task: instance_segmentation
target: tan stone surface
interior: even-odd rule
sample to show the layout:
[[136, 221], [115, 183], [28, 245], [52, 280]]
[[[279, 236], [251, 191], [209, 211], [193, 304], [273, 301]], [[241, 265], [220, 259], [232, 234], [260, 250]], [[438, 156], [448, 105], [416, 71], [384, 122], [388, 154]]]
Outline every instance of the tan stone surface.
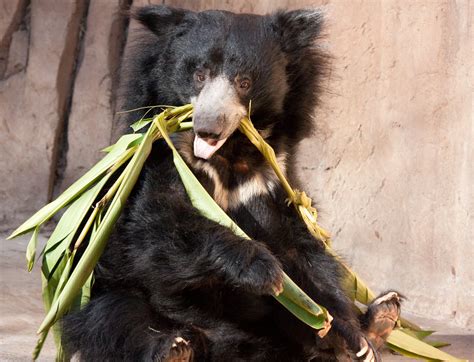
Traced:
[[[13, 240], [5, 240], [6, 235], [0, 234], [0, 325], [0, 361], [5, 362], [31, 361], [31, 356], [37, 341], [36, 332], [44, 317], [44, 311], [41, 294], [41, 272], [37, 264], [31, 273], [26, 270], [25, 252], [29, 237], [23, 237]], [[39, 361], [54, 361], [55, 351], [53, 339], [51, 335], [45, 344]], [[44, 247], [46, 239], [40, 235], [39, 242], [39, 248]]]
[[12, 35], [18, 28], [23, 18], [27, 3], [27, 0], [0, 0], [0, 80], [3, 76], [6, 69]]
[[11, 36], [12, 32], [15, 31], [16, 26], [21, 22], [20, 14], [21, 10], [25, 5], [25, 0], [0, 0], [0, 42], [3, 43], [7, 37]]
[[335, 245], [366, 281], [377, 289], [395, 288], [408, 296], [405, 309], [422, 316], [443, 320], [461, 326], [474, 327], [473, 304], [474, 299], [473, 196], [473, 145], [472, 87], [474, 83], [472, 68], [472, 9], [467, 1], [400, 2], [387, 0], [379, 2], [362, 2], [349, 6], [343, 2], [333, 2], [328, 8], [330, 23], [328, 43], [334, 56], [334, 71], [328, 85], [333, 93], [328, 95], [324, 109], [318, 116], [319, 132], [302, 145], [299, 167], [307, 189], [320, 200], [323, 224], [333, 231]]
[[24, 30], [18, 30], [12, 34], [12, 38], [11, 40], [7, 62], [7, 68], [5, 72], [5, 77], [9, 77], [24, 70], [27, 64], [29, 41], [29, 36], [28, 31]]
[[155, 4], [162, 4], [162, 0], [133, 0], [132, 3], [133, 6], [137, 7], [150, 5]]
[[110, 45], [112, 36], [120, 36], [111, 33], [114, 22], [119, 13], [118, 1], [91, 1], [89, 7], [87, 22], [87, 29], [84, 40], [82, 58], [79, 65], [74, 87], [73, 98], [68, 124], [67, 143], [68, 147], [67, 154], [67, 162], [61, 187], [62, 191], [84, 173], [103, 156], [101, 149], [109, 145], [112, 125], [112, 113], [110, 100], [112, 71], [109, 67], [109, 59], [111, 50]]
[[[263, 14], [277, 9], [290, 7], [292, 1], [284, 0], [264, 0], [256, 1], [248, 0], [238, 1], [228, 0], [224, 1], [218, 0], [165, 0], [165, 4], [181, 8], [189, 9], [194, 11], [198, 11], [212, 9], [226, 10], [229, 11], [245, 13], [256, 13]], [[318, 5], [322, 1], [312, 1], [312, 5]], [[298, 2], [302, 4], [302, 1]]]
[[55, 175], [55, 167], [56, 149], [61, 130], [72, 74], [77, 37], [83, 6], [82, 0], [77, 2], [46, 0], [36, 0], [31, 2], [31, 28], [28, 65], [25, 72], [19, 73], [0, 82], [0, 168], [2, 172], [0, 176], [0, 228], [10, 227], [17, 224], [47, 202]]

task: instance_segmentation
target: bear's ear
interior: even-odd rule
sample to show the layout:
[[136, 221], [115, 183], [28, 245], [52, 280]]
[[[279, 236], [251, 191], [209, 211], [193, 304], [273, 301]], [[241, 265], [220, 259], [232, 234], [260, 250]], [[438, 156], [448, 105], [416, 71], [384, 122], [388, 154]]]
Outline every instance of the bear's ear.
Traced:
[[131, 17], [135, 19], [150, 30], [157, 35], [169, 34], [170, 28], [176, 28], [183, 24], [191, 21], [194, 17], [195, 13], [182, 9], [178, 9], [162, 5], [152, 5], [143, 7], [133, 8], [130, 13]]
[[315, 9], [300, 9], [302, 10], [286, 11], [279, 11], [273, 15], [272, 24], [273, 28], [276, 32], [280, 39], [283, 51], [290, 53], [314, 45], [315, 40], [320, 36], [323, 25], [323, 15], [321, 10]]

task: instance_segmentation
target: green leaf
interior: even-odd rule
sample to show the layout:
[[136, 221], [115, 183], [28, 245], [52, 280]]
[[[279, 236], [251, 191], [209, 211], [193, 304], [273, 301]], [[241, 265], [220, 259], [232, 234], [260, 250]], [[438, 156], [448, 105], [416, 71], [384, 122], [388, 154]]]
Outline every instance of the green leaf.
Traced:
[[435, 333], [435, 331], [429, 330], [412, 330], [407, 328], [403, 328], [403, 332], [412, 336], [420, 340], [424, 340], [427, 337]]
[[[402, 317], [400, 317], [400, 321], [401, 325], [403, 328], [418, 332], [425, 332], [421, 327], [414, 323]], [[427, 332], [429, 332], [428, 330]]]
[[[247, 239], [251, 239], [245, 233], [217, 204], [207, 192], [194, 175], [179, 154], [173, 144], [167, 133], [166, 126], [164, 119], [154, 119], [163, 137], [172, 151], [174, 163], [176, 167], [190, 199], [194, 207], [200, 211], [202, 215], [218, 223], [231, 229], [237, 235]], [[326, 309], [320, 306], [313, 301], [284, 273], [283, 293], [274, 297], [298, 318], [312, 327], [317, 329], [326, 328], [331, 318]]]
[[91, 273], [91, 274], [84, 284], [79, 292], [75, 297], [72, 303], [70, 310], [73, 311], [82, 309], [83, 307], [89, 303], [91, 295], [91, 290], [94, 278], [93, 275], [95, 273]]
[[104, 249], [110, 235], [127, 199], [135, 184], [140, 174], [142, 168], [151, 150], [153, 138], [154, 127], [150, 127], [137, 150], [123, 172], [125, 175], [101, 223], [82, 256], [57, 300], [55, 300], [40, 327], [38, 333], [40, 333], [48, 328], [58, 320], [69, 309], [75, 298], [90, 276]]
[[62, 256], [69, 248], [75, 236], [85, 217], [91, 209], [93, 203], [111, 175], [110, 173], [103, 177], [100, 181], [75, 200], [68, 208], [61, 218], [48, 241], [45, 248], [42, 269], [45, 276], [49, 277], [50, 273], [54, 271], [56, 265]]
[[131, 127], [132, 128], [134, 132], [136, 132], [140, 130], [150, 124], [153, 120], [152, 118], [149, 118], [145, 119], [141, 119], [138, 121], [132, 124]]
[[440, 348], [445, 347], [450, 345], [450, 343], [447, 343], [442, 341], [430, 340], [426, 340], [426, 338], [432, 335], [436, 331], [428, 330], [412, 330], [408, 328], [406, 328], [400, 329], [405, 333], [422, 341], [436, 348]]
[[277, 297], [276, 297], [279, 302], [289, 311], [301, 321], [314, 329], [320, 329], [324, 328], [326, 324], [325, 321], [325, 317], [322, 315], [316, 315], [307, 311], [300, 306], [292, 300], [282, 293]]
[[192, 129], [193, 127], [193, 123], [192, 121], [188, 121], [186, 122], [181, 122], [177, 131], [178, 132], [186, 131]]
[[70, 253], [68, 250], [65, 254], [66, 258], [66, 262], [60, 274], [60, 277], [58, 282], [55, 288], [54, 289], [54, 293], [53, 302], [57, 299], [67, 282], [73, 265], [75, 256], [75, 252]]
[[46, 341], [48, 335], [48, 331], [44, 331], [46, 332], [41, 333], [37, 341], [36, 345], [32, 354], [32, 358], [33, 360], [37, 360], [41, 351], [45, 341]]
[[432, 346], [436, 348], [441, 348], [446, 347], [451, 345], [451, 344], [446, 342], [434, 340], [428, 340], [423, 342], [427, 343]]
[[122, 137], [113, 147], [111, 151], [100, 161], [78, 180], [75, 182], [56, 199], [52, 202], [46, 205], [32, 216], [11, 234], [7, 239], [11, 239], [28, 232], [47, 221], [56, 213], [85, 191], [110, 169], [118, 161], [125, 155], [125, 151], [130, 147], [130, 144], [137, 140], [136, 135], [128, 135]]
[[332, 318], [324, 307], [318, 305], [300, 288], [284, 273], [283, 292], [277, 296], [274, 297], [294, 315], [303, 322], [315, 329], [321, 329], [329, 327]]
[[454, 357], [445, 352], [438, 349], [406, 333], [401, 329], [394, 329], [387, 339], [387, 343], [390, 348], [409, 357], [439, 361], [466, 361]]
[[30, 273], [34, 265], [36, 253], [37, 243], [40, 227], [39, 229], [39, 226], [35, 228], [29, 243], [28, 244], [26, 252], [27, 265], [28, 271]]
[[93, 273], [91, 273], [85, 284], [83, 286], [81, 292], [80, 307], [82, 308], [89, 303], [91, 296], [91, 292], [94, 278]]
[[405, 357], [422, 360], [427, 361], [436, 361], [438, 360], [427, 359], [424, 357], [411, 352], [405, 350], [394, 345], [389, 345], [390, 349], [395, 352]]
[[[139, 133], [135, 134], [127, 134], [122, 136], [117, 143], [109, 146], [103, 149], [102, 148], [102, 152], [106, 152], [109, 153], [113, 151], [116, 152], [122, 152], [140, 143], [143, 137], [143, 134]], [[124, 145], [127, 145], [126, 149], [124, 149]]]
[[[56, 270], [54, 280], [49, 280], [47, 286], [48, 287], [43, 290], [47, 292], [44, 296], [46, 312], [48, 311], [53, 303], [55, 303], [67, 282], [74, 263], [76, 251], [70, 252], [66, 250], [64, 256], [61, 268]], [[53, 325], [53, 333], [55, 342], [57, 349], [57, 356], [56, 360], [66, 360], [62, 346], [62, 331], [60, 326]], [[48, 328], [41, 332], [40, 337], [33, 353], [33, 359], [36, 359], [40, 353], [50, 328]], [[92, 275], [83, 287], [84, 300], [88, 302], [90, 298], [90, 280], [92, 279]], [[80, 299], [79, 304], [83, 301]], [[71, 307], [75, 310], [74, 306]]]
[[64, 270], [67, 264], [68, 256], [65, 254], [63, 254], [56, 266], [54, 270], [47, 276], [43, 271], [42, 276], [42, 285], [43, 287], [42, 292], [43, 300], [45, 307], [46, 311], [50, 311], [49, 310], [54, 300], [54, 296]]
[[[49, 311], [51, 306], [54, 301], [55, 293], [60, 282], [63, 277], [65, 269], [68, 263], [68, 256], [64, 254], [53, 272], [48, 280], [42, 272], [42, 290], [43, 302], [47, 313]], [[49, 327], [41, 333], [33, 354], [33, 359], [36, 359], [39, 355], [49, 331]], [[59, 326], [55, 326], [53, 330], [53, 335], [55, 344], [58, 351], [61, 350], [61, 338], [60, 333]]]

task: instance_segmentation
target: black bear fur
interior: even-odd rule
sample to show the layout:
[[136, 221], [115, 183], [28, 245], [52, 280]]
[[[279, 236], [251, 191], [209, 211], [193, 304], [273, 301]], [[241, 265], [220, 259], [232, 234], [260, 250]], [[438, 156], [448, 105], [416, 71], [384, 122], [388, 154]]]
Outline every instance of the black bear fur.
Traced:
[[[355, 353], [363, 347], [365, 339], [352, 303], [341, 288], [341, 266], [308, 231], [293, 209], [286, 204], [286, 195], [261, 155], [239, 131], [235, 131], [209, 161], [196, 158], [192, 152], [193, 132], [173, 136], [174, 142], [191, 168], [209, 192], [253, 240], [243, 240], [228, 229], [205, 218], [192, 206], [173, 164], [171, 154], [164, 142], [156, 142], [139, 180], [96, 268], [92, 300], [84, 309], [63, 318], [63, 329], [66, 351], [86, 361], [166, 361], [176, 337], [189, 341], [195, 361], [306, 361], [333, 360], [337, 349], [347, 348]], [[273, 147], [291, 183], [298, 184], [292, 166], [298, 141], [311, 134], [313, 112], [321, 92], [321, 82], [326, 70], [327, 57], [316, 44], [321, 34], [322, 18], [320, 12], [313, 10], [282, 11], [264, 16], [216, 11], [194, 12], [161, 6], [137, 8], [131, 13], [145, 28], [129, 52], [123, 64], [120, 97], [122, 111], [158, 104], [180, 105], [188, 103], [201, 91], [193, 76], [196, 69], [205, 68], [209, 78], [224, 74], [231, 81], [241, 73], [252, 79], [252, 89], [239, 94], [239, 101], [246, 107], [251, 99], [252, 120]], [[329, 335], [323, 339], [292, 315], [270, 295], [281, 286], [282, 269], [312, 298], [327, 307], [334, 319]], [[129, 133], [128, 126], [143, 115], [144, 109], [119, 116], [123, 131]]]

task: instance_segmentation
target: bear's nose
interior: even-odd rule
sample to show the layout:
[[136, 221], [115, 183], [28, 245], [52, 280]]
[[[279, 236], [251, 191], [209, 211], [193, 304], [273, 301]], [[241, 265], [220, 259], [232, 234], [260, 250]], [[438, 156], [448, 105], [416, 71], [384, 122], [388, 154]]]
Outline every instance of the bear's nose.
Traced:
[[206, 131], [197, 131], [197, 134], [200, 138], [205, 139], [211, 139], [218, 140], [220, 137], [221, 133], [218, 133]]

